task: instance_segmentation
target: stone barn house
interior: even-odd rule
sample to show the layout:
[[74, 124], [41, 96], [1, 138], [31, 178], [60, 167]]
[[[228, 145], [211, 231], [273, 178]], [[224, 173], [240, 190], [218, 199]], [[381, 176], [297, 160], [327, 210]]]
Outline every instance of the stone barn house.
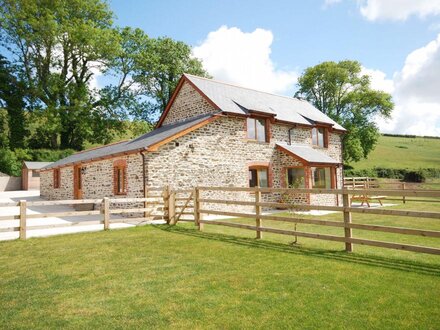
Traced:
[[[304, 100], [271, 94], [212, 80], [185, 74], [181, 78], [171, 99], [153, 131], [134, 139], [80, 152], [46, 166], [41, 172], [41, 196], [51, 199], [85, 199], [118, 196], [143, 197], [147, 187], [161, 187], [168, 185], [172, 188], [188, 189], [197, 186], [250, 186], [273, 187], [342, 188], [342, 146], [341, 139], [345, 129]], [[295, 195], [296, 202], [333, 205], [338, 203], [336, 195]], [[272, 200], [280, 197], [263, 194], [263, 199]], [[253, 198], [248, 192], [239, 198]]]

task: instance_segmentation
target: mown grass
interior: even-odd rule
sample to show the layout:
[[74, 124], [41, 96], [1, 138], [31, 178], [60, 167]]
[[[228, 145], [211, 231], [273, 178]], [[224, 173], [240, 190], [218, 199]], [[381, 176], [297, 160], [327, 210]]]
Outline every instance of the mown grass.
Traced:
[[[150, 226], [104, 232], [78, 234], [0, 243], [0, 327], [5, 328], [208, 328], [234, 329], [249, 328], [347, 329], [351, 328], [402, 329], [435, 329], [440, 327], [440, 309], [437, 302], [440, 292], [440, 257], [407, 252], [355, 246], [355, 253], [348, 254], [343, 251], [343, 244], [299, 238], [299, 244], [291, 246], [292, 237], [264, 233], [264, 240], [254, 240], [254, 232], [205, 224], [204, 232], [198, 232], [192, 224], [173, 226]], [[408, 218], [399, 219], [376, 216], [365, 218], [354, 214], [354, 221], [359, 222], [440, 229], [439, 221]], [[396, 208], [440, 210], [440, 205], [410, 203]], [[438, 242], [427, 238], [411, 236], [409, 242], [440, 246]], [[293, 225], [265, 221], [263, 225], [292, 229]], [[329, 227], [320, 231], [339, 235], [342, 229]], [[375, 239], [392, 240], [391, 234], [375, 234]], [[318, 231], [310, 225], [299, 225], [297, 230]], [[340, 215], [332, 214], [317, 218], [340, 219]], [[249, 222], [248, 218], [227, 221]]]
[[374, 167], [397, 168], [404, 168], [416, 170], [422, 168], [440, 168], [440, 140], [420, 137], [414, 138], [380, 136], [377, 146], [370, 154], [367, 158], [355, 163], [350, 164], [355, 170], [370, 169]]

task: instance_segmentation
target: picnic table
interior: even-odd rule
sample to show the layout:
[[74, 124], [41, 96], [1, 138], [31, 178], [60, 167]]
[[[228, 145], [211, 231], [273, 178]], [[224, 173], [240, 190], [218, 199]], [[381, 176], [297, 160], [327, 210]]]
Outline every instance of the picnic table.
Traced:
[[363, 206], [365, 202], [369, 208], [370, 207], [370, 201], [373, 200], [378, 200], [381, 206], [383, 206], [382, 199], [384, 199], [388, 196], [378, 196], [360, 195], [353, 195], [350, 200], [350, 207], [353, 201], [361, 201], [361, 206]]

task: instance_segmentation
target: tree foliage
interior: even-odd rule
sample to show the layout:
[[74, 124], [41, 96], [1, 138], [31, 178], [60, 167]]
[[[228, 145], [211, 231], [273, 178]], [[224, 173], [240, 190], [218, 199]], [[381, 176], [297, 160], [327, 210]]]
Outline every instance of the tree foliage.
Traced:
[[[0, 22], [1, 44], [7, 51], [6, 57], [13, 62], [13, 75], [25, 93], [21, 99], [26, 102], [15, 108], [27, 109], [30, 131], [35, 133], [28, 141], [29, 145], [41, 147], [82, 149], [86, 143], [108, 143], [117, 131], [123, 129], [122, 120], [142, 118], [151, 122], [156, 119], [168, 100], [181, 74], [185, 72], [206, 75], [199, 61], [191, 57], [190, 47], [183, 43], [167, 38], [152, 39], [140, 29], [114, 27], [113, 15], [107, 3], [100, 0], [0, 0]], [[0, 72], [7, 72], [11, 66], [4, 66], [0, 63]], [[102, 81], [109, 82], [101, 87]], [[19, 112], [13, 116], [17, 120]], [[100, 80], [101, 75], [107, 78]]]
[[375, 148], [379, 135], [379, 131], [374, 119], [379, 117], [389, 118], [394, 106], [390, 95], [382, 91], [373, 90], [370, 85], [370, 76], [361, 74], [361, 65], [358, 61], [346, 61], [337, 62], [324, 62], [313, 67], [307, 68], [303, 74], [298, 80], [298, 90], [295, 96], [304, 98], [324, 113], [348, 130], [343, 139], [344, 145], [343, 155], [345, 162], [358, 161], [369, 154]]
[[27, 132], [25, 122], [25, 112], [24, 114], [25, 103], [24, 99], [26, 94], [24, 84], [13, 75], [14, 70], [9, 61], [4, 56], [0, 55], [0, 104], [6, 111], [6, 116], [0, 116], [0, 128], [3, 130], [0, 133], [0, 146], [16, 148], [17, 147], [23, 147], [25, 142], [25, 137]]
[[144, 48], [137, 60], [136, 72], [134, 77], [135, 81], [145, 88], [148, 95], [155, 100], [155, 104], [149, 110], [156, 115], [164, 110], [166, 105], [170, 99], [173, 92], [177, 85], [179, 79], [183, 73], [187, 73], [200, 76], [210, 77], [203, 68], [200, 61], [191, 57], [191, 48], [183, 42], [178, 41], [165, 37], [166, 38], [150, 39], [149, 48]]

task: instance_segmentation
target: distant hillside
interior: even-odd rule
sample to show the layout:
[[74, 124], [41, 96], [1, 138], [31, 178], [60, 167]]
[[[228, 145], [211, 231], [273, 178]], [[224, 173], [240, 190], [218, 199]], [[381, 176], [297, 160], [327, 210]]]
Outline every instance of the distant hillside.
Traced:
[[356, 163], [349, 164], [356, 170], [369, 169], [376, 167], [408, 169], [433, 168], [440, 168], [440, 139], [431, 137], [397, 136], [383, 136], [380, 137], [378, 144], [375, 149], [368, 158]]

